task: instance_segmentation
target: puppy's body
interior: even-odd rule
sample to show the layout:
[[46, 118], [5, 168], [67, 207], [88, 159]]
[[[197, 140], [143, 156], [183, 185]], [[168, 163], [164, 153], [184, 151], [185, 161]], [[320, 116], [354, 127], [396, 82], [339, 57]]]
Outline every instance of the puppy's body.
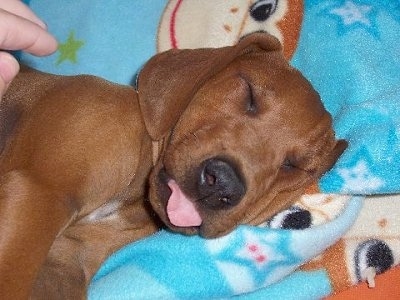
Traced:
[[[68, 295], [68, 299], [79, 299], [73, 293], [84, 293], [84, 287], [101, 263], [111, 252], [122, 245], [151, 233], [156, 228], [147, 212], [144, 192], [151, 166], [151, 141], [145, 129], [135, 91], [131, 88], [121, 87], [90, 76], [66, 77], [49, 76], [24, 68], [11, 87], [2, 104], [3, 112], [14, 116], [14, 125], [3, 129], [3, 134], [8, 136], [3, 154], [0, 158], [0, 172], [1, 176], [0, 229], [8, 228], [2, 234], [0, 270], [2, 274], [6, 274], [7, 282], [2, 281], [1, 290], [14, 294], [13, 287], [21, 291], [21, 298], [27, 297], [27, 290], [19, 289], [23, 281], [32, 281], [37, 271], [41, 268], [35, 291], [38, 299], [50, 299]], [[52, 290], [57, 294], [48, 295]], [[74, 284], [82, 285], [79, 289]]]
[[[179, 51], [173, 50], [156, 56], [145, 66], [140, 75], [138, 92], [129, 87], [118, 86], [90, 76], [63, 77], [39, 73], [28, 69], [22, 71], [0, 104], [0, 144], [0, 275], [0, 293], [10, 299], [23, 299], [29, 296], [40, 299], [84, 299], [87, 284], [103, 260], [111, 253], [125, 244], [150, 234], [159, 228], [158, 219], [152, 209], [169, 228], [189, 234], [198, 233], [206, 237], [221, 236], [242, 223], [257, 224], [297, 199], [308, 185], [330, 168], [345, 147], [345, 142], [335, 140], [330, 117], [323, 107], [317, 94], [301, 74], [289, 67], [281, 54], [279, 43], [269, 35], [259, 34], [248, 37], [233, 47]], [[158, 145], [158, 151], [152, 151]]]

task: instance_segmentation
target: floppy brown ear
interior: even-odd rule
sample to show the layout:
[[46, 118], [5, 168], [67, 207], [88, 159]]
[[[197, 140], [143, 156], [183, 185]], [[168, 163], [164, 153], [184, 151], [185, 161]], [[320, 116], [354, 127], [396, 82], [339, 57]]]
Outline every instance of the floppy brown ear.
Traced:
[[154, 56], [144, 67], [140, 72], [137, 86], [140, 104], [146, 127], [153, 140], [158, 140], [165, 136], [170, 129], [174, 126], [194, 95], [205, 82], [208, 79], [222, 70], [236, 58], [245, 54], [256, 51], [260, 52], [275, 51], [281, 50], [281, 46], [279, 40], [272, 36], [266, 33], [254, 33], [243, 38], [237, 45], [220, 48], [196, 49], [189, 49], [183, 50], [173, 49]]
[[341, 140], [337, 140], [335, 145], [333, 149], [325, 159], [321, 163], [321, 167], [320, 174], [317, 176], [321, 176], [326, 172], [332, 168], [338, 159], [348, 146], [348, 142], [343, 139], [339, 139]]

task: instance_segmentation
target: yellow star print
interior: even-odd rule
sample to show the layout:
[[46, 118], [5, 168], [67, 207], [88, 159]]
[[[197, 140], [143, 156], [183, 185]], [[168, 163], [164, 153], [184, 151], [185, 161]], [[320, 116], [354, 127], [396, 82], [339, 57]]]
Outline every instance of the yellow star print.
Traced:
[[80, 40], [76, 40], [73, 31], [71, 31], [66, 42], [64, 43], [60, 43], [58, 50], [60, 54], [56, 63], [56, 65], [58, 65], [65, 61], [69, 61], [73, 63], [77, 63], [77, 52], [84, 44], [84, 42]]

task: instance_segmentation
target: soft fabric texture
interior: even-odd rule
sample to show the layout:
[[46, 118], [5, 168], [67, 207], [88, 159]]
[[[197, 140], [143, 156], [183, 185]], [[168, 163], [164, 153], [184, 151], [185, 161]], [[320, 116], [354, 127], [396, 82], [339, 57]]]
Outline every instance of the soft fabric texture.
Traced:
[[[163, 231], [149, 238], [127, 246], [108, 259], [94, 278], [89, 291], [89, 299], [121, 299], [144, 298], [153, 299], [157, 298], [164, 299], [223, 298], [253, 291], [277, 282], [323, 250], [330, 246], [347, 231], [358, 213], [362, 203], [361, 198], [353, 198], [340, 216], [328, 223], [303, 230], [284, 230], [265, 227], [241, 226], [229, 235], [217, 239], [207, 240], [196, 236], [188, 237]], [[297, 275], [300, 281], [309, 278], [320, 277], [311, 272], [301, 276]], [[118, 291], [114, 294], [109, 290]], [[269, 291], [262, 291], [268, 295]]]
[[[343, 0], [320, 1], [307, 0], [302, 7], [296, 0], [266, 1], [211, 1], [181, 0], [119, 1], [110, 5], [98, 0], [80, 0], [61, 1], [32, 0], [26, 1], [39, 16], [43, 18], [60, 42], [59, 52], [45, 58], [37, 58], [21, 53], [21, 61], [38, 69], [57, 74], [91, 73], [122, 84], [133, 84], [137, 74], [145, 61], [157, 52], [171, 48], [222, 46], [236, 43], [239, 38], [251, 32], [266, 30], [277, 36], [283, 43], [287, 57], [315, 86], [328, 110], [333, 116], [337, 137], [349, 140], [349, 147], [332, 170], [321, 179], [318, 190], [326, 195], [305, 196], [321, 197], [336, 205], [324, 206], [325, 215], [305, 205], [299, 214], [300, 232], [293, 229], [283, 230], [278, 216], [268, 224], [276, 229], [243, 226], [219, 241], [206, 241], [196, 237], [184, 237], [163, 231], [156, 235], [128, 246], [115, 254], [106, 262], [95, 278], [90, 290], [90, 297], [94, 299], [122, 299], [132, 296], [153, 299], [158, 295], [162, 298], [197, 298], [226, 297], [250, 291], [255, 292], [240, 296], [247, 299], [273, 298], [277, 295], [286, 299], [317, 299], [365, 280], [360, 271], [372, 265], [383, 271], [399, 263], [400, 235], [398, 196], [361, 199], [356, 197], [342, 213], [343, 197], [327, 194], [373, 195], [395, 194], [400, 192], [400, 43], [400, 5], [397, 1]], [[252, 260], [238, 262], [236, 257], [240, 251], [240, 243], [246, 235], [268, 243], [268, 257], [275, 257], [275, 270], [254, 268]], [[282, 254], [282, 245], [289, 245], [293, 236], [303, 236], [290, 253], [291, 261], [287, 262], [288, 251]], [[374, 260], [373, 249], [385, 252], [385, 262]], [[320, 259], [309, 262], [301, 271], [293, 272], [297, 267], [315, 257]], [[342, 230], [334, 234], [330, 226], [339, 226]], [[325, 234], [317, 235], [308, 236], [314, 229]], [[228, 248], [222, 241], [234, 240]], [[362, 207], [360, 215], [356, 208], [359, 202]], [[300, 205], [296, 205], [290, 212], [297, 212]], [[213, 256], [207, 246], [214, 245]], [[256, 274], [254, 281], [245, 280]], [[309, 254], [300, 255], [300, 248]], [[356, 220], [352, 230], [347, 229]], [[327, 250], [331, 242], [336, 244]]]
[[359, 194], [395, 193], [400, 191], [400, 141], [399, 137], [400, 121], [399, 101], [400, 97], [400, 44], [396, 42], [400, 39], [400, 3], [391, 1], [306, 1], [303, 28], [298, 48], [292, 61], [314, 85], [319, 92], [327, 108], [334, 116], [337, 135], [348, 140], [351, 146], [336, 165], [321, 181], [323, 191]]

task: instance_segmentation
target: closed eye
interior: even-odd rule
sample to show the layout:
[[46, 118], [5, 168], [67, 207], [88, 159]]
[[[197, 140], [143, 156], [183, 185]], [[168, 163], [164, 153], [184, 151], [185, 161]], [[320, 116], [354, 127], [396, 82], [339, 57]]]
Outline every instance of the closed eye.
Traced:
[[247, 89], [246, 108], [246, 112], [251, 115], [255, 115], [257, 114], [259, 110], [255, 95], [252, 87], [249, 82], [246, 81], [247, 85]]
[[290, 159], [286, 158], [288, 159], [285, 159], [281, 166], [281, 168], [287, 171], [293, 170], [293, 169], [297, 167], [292, 163]]
[[310, 175], [314, 173], [314, 170], [309, 170], [300, 164], [295, 158], [289, 157], [290, 158], [286, 158], [281, 165], [280, 169], [286, 172], [300, 171], [302, 172], [309, 173]]

